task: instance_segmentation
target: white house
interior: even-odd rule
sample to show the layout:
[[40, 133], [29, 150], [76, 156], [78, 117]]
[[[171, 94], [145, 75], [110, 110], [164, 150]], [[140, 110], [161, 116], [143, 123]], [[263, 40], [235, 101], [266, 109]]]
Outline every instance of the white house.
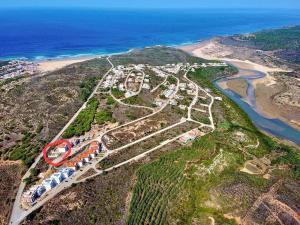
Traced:
[[51, 179], [54, 179], [58, 185], [59, 184], [65, 179], [65, 178], [63, 174], [64, 173], [58, 173], [60, 172], [52, 174]]
[[44, 180], [42, 184], [43, 186], [46, 190], [47, 191], [48, 191], [55, 187], [56, 185], [57, 187], [57, 184], [55, 180], [51, 179], [47, 179], [45, 180]]

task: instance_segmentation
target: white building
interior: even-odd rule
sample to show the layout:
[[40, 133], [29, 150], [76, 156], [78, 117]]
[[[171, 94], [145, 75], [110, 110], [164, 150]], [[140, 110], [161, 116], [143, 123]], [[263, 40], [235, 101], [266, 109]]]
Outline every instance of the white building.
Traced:
[[75, 171], [75, 168], [62, 168], [59, 170], [59, 174], [60, 173], [66, 178], [70, 177]]
[[171, 99], [170, 101], [170, 105], [176, 106], [178, 103], [175, 99]]
[[179, 105], [179, 108], [183, 110], [184, 110], [188, 107], [187, 106], [183, 105]]
[[83, 162], [81, 161], [80, 161], [76, 163], [76, 167], [79, 168], [81, 168], [83, 166]]
[[59, 172], [52, 174], [52, 176], [50, 178], [55, 180], [57, 184], [60, 184], [65, 178], [63, 174], [64, 173], [60, 173]]
[[55, 180], [51, 179], [48, 179], [44, 180], [42, 184], [46, 190], [47, 191], [48, 191], [55, 187], [56, 185], [57, 187], [57, 184]]
[[168, 98], [169, 98], [173, 95], [174, 91], [175, 90], [169, 89], [167, 90], [165, 90], [164, 93], [165, 97]]
[[142, 87], [144, 89], [150, 90], [148, 89], [150, 89], [150, 85], [146, 83], [144, 83]]

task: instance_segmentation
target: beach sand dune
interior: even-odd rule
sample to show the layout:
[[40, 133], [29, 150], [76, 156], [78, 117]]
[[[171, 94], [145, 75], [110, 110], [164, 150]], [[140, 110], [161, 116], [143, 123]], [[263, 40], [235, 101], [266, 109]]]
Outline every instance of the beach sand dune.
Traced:
[[[267, 75], [263, 77], [255, 80], [252, 83], [255, 89], [257, 109], [260, 113], [269, 118], [275, 118], [280, 119], [288, 123], [295, 128], [300, 130], [300, 118], [297, 116], [300, 109], [296, 107], [291, 107], [285, 104], [283, 105], [276, 105], [273, 100], [275, 95], [280, 93], [282, 84], [276, 80], [272, 73], [281, 72], [291, 72], [291, 71], [268, 65], [269, 66], [264, 65], [244, 59], [240, 59], [234, 58], [233, 49], [228, 46], [223, 45], [218, 42], [218, 39], [212, 39], [191, 45], [178, 47], [178, 48], [195, 56], [209, 60], [218, 60], [227, 62], [239, 68], [240, 70], [239, 74], [235, 75], [234, 77], [240, 76], [242, 74], [248, 76], [254, 75], [255, 72], [252, 73], [246, 70], [256, 70]], [[222, 88], [229, 88], [241, 95], [245, 100], [246, 87], [248, 87], [240, 82], [242, 81], [231, 81], [229, 82], [223, 82], [219, 84]]]
[[81, 62], [95, 58], [95, 56], [91, 57], [88, 57], [72, 58], [59, 59], [55, 60], [50, 60], [40, 61], [38, 64], [38, 70], [41, 72], [48, 72], [63, 68], [64, 67], [72, 64]]

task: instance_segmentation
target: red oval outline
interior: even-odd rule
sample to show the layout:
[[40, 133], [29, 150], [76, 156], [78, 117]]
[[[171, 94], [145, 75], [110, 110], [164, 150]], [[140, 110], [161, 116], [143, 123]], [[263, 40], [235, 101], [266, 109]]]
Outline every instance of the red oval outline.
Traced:
[[[71, 143], [67, 140], [62, 139], [48, 144], [44, 147], [43, 151], [43, 155], [45, 162], [49, 164], [50, 165], [57, 167], [62, 165], [63, 164], [69, 160], [65, 159], [71, 154], [72, 148]], [[53, 161], [48, 158], [47, 153], [48, 149], [52, 146], [56, 146], [63, 143], [66, 143], [68, 147], [68, 151], [64, 154], [63, 159], [59, 162], [58, 163], [54, 163]]]

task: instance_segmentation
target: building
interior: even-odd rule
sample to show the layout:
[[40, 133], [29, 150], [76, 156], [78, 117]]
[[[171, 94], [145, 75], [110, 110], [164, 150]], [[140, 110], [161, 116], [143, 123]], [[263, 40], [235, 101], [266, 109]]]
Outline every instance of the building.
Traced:
[[65, 181], [66, 177], [64, 177], [63, 173], [60, 173], [59, 172], [52, 174], [52, 176], [50, 178], [56, 181], [57, 184], [60, 184], [64, 179]]
[[76, 163], [73, 161], [71, 161], [67, 163], [67, 168], [71, 169], [75, 171], [76, 169]]
[[170, 101], [170, 105], [175, 106], [179, 103], [174, 99], [171, 99]]
[[192, 90], [187, 90], [187, 94], [190, 95], [195, 95], [196, 93]]
[[74, 174], [75, 170], [76, 169], [70, 168], [63, 168], [59, 170], [60, 174], [61, 172], [65, 178], [67, 178]]
[[47, 191], [48, 191], [57, 186], [57, 184], [55, 180], [50, 178], [51, 179], [47, 179], [42, 182], [42, 184], [46, 190]]
[[169, 89], [164, 91], [164, 96], [167, 98], [169, 98], [173, 95], [174, 91], [175, 90]]
[[81, 158], [83, 163], [88, 163], [90, 161], [89, 154], [87, 153], [83, 153], [82, 155], [81, 153]]
[[144, 89], [150, 90], [148, 89], [150, 89], [150, 85], [146, 83], [144, 83], [142, 87]]
[[43, 195], [46, 191], [45, 187], [41, 185], [34, 185], [36, 186], [32, 186], [28, 191], [23, 194], [23, 198], [22, 201], [24, 201], [26, 205], [31, 205]]
[[87, 154], [88, 152], [90, 160], [94, 159], [96, 157], [95, 150], [93, 148], [89, 148], [91, 149], [88, 149]]
[[76, 169], [80, 169], [83, 165], [83, 161], [82, 163], [81, 158], [78, 157], [74, 159], [73, 162], [75, 163], [75, 167]]
[[125, 94], [125, 98], [128, 98], [134, 95], [134, 93], [130, 91], [127, 91]]
[[184, 144], [188, 143], [187, 142], [195, 140], [196, 138], [203, 135], [203, 133], [196, 128], [197, 129], [194, 129], [186, 133], [182, 136], [179, 139], [180, 142]]
[[59, 145], [58, 144], [57, 151], [59, 153], [64, 153], [68, 151], [68, 145], [64, 143], [63, 143]]
[[156, 106], [161, 107], [162, 107], [164, 103], [161, 101], [156, 100], [155, 103]]
[[183, 110], [184, 110], [188, 107], [185, 105], [179, 105], [179, 108]]

